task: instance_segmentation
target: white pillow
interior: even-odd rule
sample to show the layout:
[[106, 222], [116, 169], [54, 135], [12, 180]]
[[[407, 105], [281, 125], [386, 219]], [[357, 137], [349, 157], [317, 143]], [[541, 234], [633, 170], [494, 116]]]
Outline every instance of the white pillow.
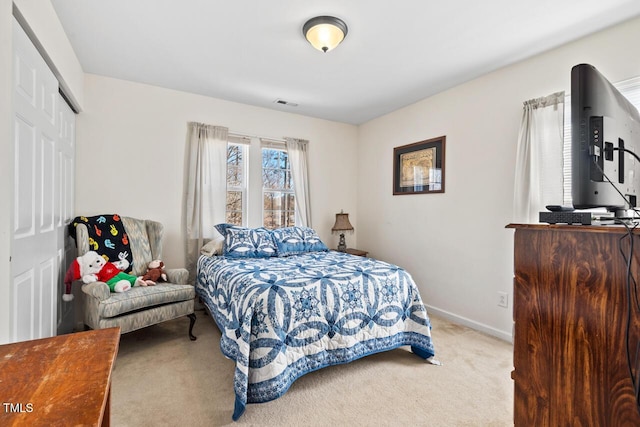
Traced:
[[207, 243], [201, 248], [201, 254], [208, 256], [218, 255], [223, 253], [223, 247], [225, 238], [217, 232], [218, 235]]

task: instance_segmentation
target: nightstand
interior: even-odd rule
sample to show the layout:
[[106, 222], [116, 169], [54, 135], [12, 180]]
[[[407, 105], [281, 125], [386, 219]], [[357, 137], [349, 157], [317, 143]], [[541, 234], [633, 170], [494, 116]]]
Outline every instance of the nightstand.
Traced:
[[350, 254], [358, 256], [367, 257], [368, 252], [366, 251], [361, 250], [353, 248], [347, 248], [345, 252]]

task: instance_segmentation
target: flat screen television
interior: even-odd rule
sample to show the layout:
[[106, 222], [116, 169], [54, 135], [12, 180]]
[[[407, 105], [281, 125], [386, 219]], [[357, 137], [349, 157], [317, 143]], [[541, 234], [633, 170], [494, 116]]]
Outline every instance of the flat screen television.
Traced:
[[571, 143], [572, 161], [572, 202], [575, 209], [606, 208], [611, 211], [625, 210], [635, 207], [637, 196], [640, 191], [640, 162], [631, 153], [640, 156], [640, 113], [594, 66], [587, 64], [580, 64], [573, 67], [571, 73], [571, 115], [572, 137]]

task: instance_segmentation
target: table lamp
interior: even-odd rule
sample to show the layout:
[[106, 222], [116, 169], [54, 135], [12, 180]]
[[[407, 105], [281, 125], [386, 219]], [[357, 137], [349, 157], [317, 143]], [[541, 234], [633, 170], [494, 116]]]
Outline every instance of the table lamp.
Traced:
[[339, 234], [340, 236], [338, 245], [337, 250], [341, 252], [345, 252], [347, 247], [346, 245], [344, 232], [349, 232], [353, 233], [354, 228], [349, 221], [348, 213], [344, 213], [341, 209], [341, 213], [336, 213], [336, 220], [334, 225], [332, 228], [332, 234]]

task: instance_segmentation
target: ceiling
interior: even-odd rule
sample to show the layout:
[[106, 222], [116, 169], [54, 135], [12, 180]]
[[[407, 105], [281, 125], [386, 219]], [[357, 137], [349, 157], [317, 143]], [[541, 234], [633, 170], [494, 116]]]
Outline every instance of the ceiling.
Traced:
[[[494, 0], [485, 1], [465, 0], [430, 1], [420, 0], [335, 0], [313, 1], [287, 0], [266, 1], [262, 0], [51, 0], [54, 7], [85, 72], [189, 92], [246, 104], [352, 124], [360, 124], [497, 69], [636, 16], [640, 16], [640, 0], [538, 0], [534, 1]], [[302, 27], [307, 20], [317, 15], [334, 15], [348, 24], [348, 35], [341, 45], [327, 53], [314, 50], [302, 36]], [[299, 105], [295, 106], [274, 103], [278, 99]]]

